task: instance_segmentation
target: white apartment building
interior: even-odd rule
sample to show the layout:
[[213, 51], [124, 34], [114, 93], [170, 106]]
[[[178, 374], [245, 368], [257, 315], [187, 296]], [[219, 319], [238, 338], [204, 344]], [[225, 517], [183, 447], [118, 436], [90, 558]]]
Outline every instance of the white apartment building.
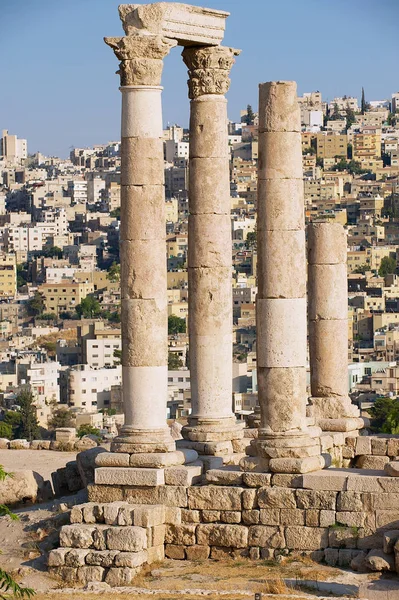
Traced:
[[86, 244], [82, 244], [79, 246], [78, 255], [79, 265], [81, 270], [89, 272], [93, 271], [96, 267], [97, 261], [97, 250], [95, 245]]
[[121, 385], [121, 365], [114, 368], [92, 370], [89, 365], [74, 365], [69, 372], [68, 388], [69, 396], [69, 404], [72, 409], [77, 412], [94, 412], [110, 406], [111, 394], [111, 386]]
[[164, 142], [165, 146], [165, 160], [169, 163], [173, 163], [175, 159], [182, 158], [189, 160], [189, 142], [176, 142], [173, 140], [168, 140]]
[[399, 92], [397, 92], [392, 94], [391, 107], [392, 114], [393, 113], [399, 112]]
[[88, 339], [84, 341], [85, 347], [85, 356], [87, 363], [90, 368], [95, 370], [107, 368], [115, 366], [115, 363], [119, 363], [120, 359], [114, 357], [114, 350], [121, 350], [121, 338], [115, 338], [93, 339]]
[[18, 139], [16, 135], [10, 135], [7, 130], [2, 130], [2, 136], [0, 140], [0, 158], [4, 158], [5, 162], [9, 164], [18, 163], [27, 158], [27, 139]]
[[25, 253], [40, 252], [43, 247], [43, 232], [41, 227], [31, 227], [11, 225], [4, 228], [4, 247], [6, 252], [13, 253]]
[[330, 112], [334, 112], [335, 107], [337, 104], [339, 112], [345, 112], [349, 108], [355, 112], [359, 111], [358, 99], [354, 97], [344, 96], [342, 97], [338, 97], [334, 98], [330, 103], [329, 101], [328, 107]]
[[68, 183], [67, 195], [72, 198], [72, 202], [77, 203], [85, 204], [87, 201], [87, 196], [88, 192], [87, 187], [87, 181], [83, 180], [69, 180]]
[[32, 361], [29, 365], [27, 371], [27, 379], [26, 383], [29, 384], [32, 393], [39, 402], [41, 406], [52, 402], [58, 403], [60, 399], [60, 392], [58, 382], [58, 375], [61, 365], [55, 361], [43, 363], [37, 363]]
[[105, 190], [106, 185], [105, 180], [97, 176], [92, 176], [95, 174], [89, 173], [90, 177], [87, 182], [87, 202], [90, 204], [95, 204], [101, 201], [101, 194], [102, 190]]
[[75, 272], [77, 269], [73, 267], [66, 266], [64, 267], [46, 267], [46, 283], [51, 284], [61, 283], [63, 281], [67, 280], [72, 281], [74, 277]]

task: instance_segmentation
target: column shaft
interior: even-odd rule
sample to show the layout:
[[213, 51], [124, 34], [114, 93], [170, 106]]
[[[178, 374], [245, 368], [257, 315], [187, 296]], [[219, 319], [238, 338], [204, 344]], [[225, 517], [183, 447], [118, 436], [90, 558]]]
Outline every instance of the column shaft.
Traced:
[[261, 424], [256, 445], [262, 466], [278, 472], [304, 472], [318, 469], [324, 464], [321, 458], [318, 441], [309, 436], [306, 417], [306, 351], [307, 329], [306, 306], [306, 261], [300, 116], [295, 82], [273, 82], [260, 84], [259, 111], [258, 213], [257, 228], [258, 258], [257, 334], [258, 395], [261, 413]]
[[[359, 416], [359, 410], [352, 404], [348, 394], [348, 346], [347, 253], [346, 233], [342, 225], [335, 223], [323, 222], [308, 224], [308, 295], [309, 341], [311, 380], [311, 406], [309, 412], [316, 417], [322, 429], [330, 430], [338, 427], [345, 430], [359, 428], [359, 421], [353, 419]], [[340, 424], [331, 420], [341, 420]]]

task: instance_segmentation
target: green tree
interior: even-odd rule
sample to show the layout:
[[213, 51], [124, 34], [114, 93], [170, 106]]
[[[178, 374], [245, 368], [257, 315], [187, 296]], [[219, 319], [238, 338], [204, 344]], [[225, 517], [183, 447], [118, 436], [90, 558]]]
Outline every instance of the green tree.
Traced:
[[122, 360], [122, 350], [120, 349], [114, 349], [113, 353], [113, 357], [119, 360], [115, 361], [114, 360], [114, 365], [120, 365]]
[[12, 425], [8, 424], [1, 420], [0, 425], [0, 438], [3, 438], [12, 439]]
[[369, 410], [372, 419], [371, 423], [371, 427], [374, 432], [391, 433], [399, 433], [399, 398], [382, 397], [384, 398], [377, 398], [373, 406]]
[[250, 249], [256, 247], [257, 238], [256, 233], [254, 230], [253, 232], [249, 232], [247, 233], [246, 242], [246, 247]]
[[75, 421], [74, 416], [71, 410], [66, 407], [59, 407], [54, 410], [51, 416], [48, 421], [48, 428], [54, 430], [58, 428], [69, 427], [73, 427]]
[[356, 274], [364, 274], [368, 271], [370, 270], [370, 266], [366, 264], [362, 264], [364, 265], [359, 265], [353, 272]]
[[10, 426], [12, 431], [12, 439], [16, 438], [17, 436], [17, 431], [20, 425], [21, 421], [21, 413], [17, 411], [7, 411], [5, 412], [3, 421], [5, 424]]
[[25, 264], [18, 264], [17, 267], [17, 290], [21, 290], [19, 289], [26, 285], [28, 276], [27, 273], [27, 265]]
[[45, 257], [54, 258], [62, 258], [63, 256], [63, 250], [60, 248], [56, 246], [51, 246], [53, 247], [46, 246], [43, 250], [41, 254], [45, 256]]
[[15, 402], [20, 408], [19, 412], [20, 412], [21, 419], [15, 433], [18, 438], [26, 439], [29, 441], [40, 438], [40, 432], [36, 408], [34, 404], [34, 398], [31, 392], [24, 390], [17, 395]]
[[186, 333], [186, 320], [178, 317], [174, 315], [170, 315], [168, 318], [168, 335], [175, 335], [179, 333]]
[[378, 272], [379, 276], [384, 277], [388, 274], [392, 274], [395, 273], [397, 267], [395, 258], [388, 256], [382, 258]]
[[173, 352], [169, 352], [168, 355], [168, 370], [177, 370], [183, 367], [183, 363], [177, 354]]
[[347, 158], [350, 160], [352, 160], [353, 156], [353, 145], [349, 143], [347, 146]]
[[[11, 600], [11, 598], [21, 599], [26, 598], [31, 598], [35, 593], [34, 589], [19, 586], [10, 574], [0, 568], [0, 600]], [[9, 510], [7, 506], [0, 504], [0, 516], [8, 516], [13, 520], [18, 520], [18, 516]], [[0, 465], [0, 482], [5, 480], [8, 477], [13, 477], [12, 473], [7, 473], [4, 469], [2, 465]]]
[[347, 107], [346, 112], [346, 125], [347, 129], [351, 127], [356, 121], [355, 114], [352, 108]]
[[79, 317], [89, 318], [93, 318], [100, 315], [101, 311], [101, 307], [99, 302], [93, 295], [87, 295], [80, 303], [80, 304], [76, 306], [76, 312]]
[[108, 270], [107, 277], [111, 282], [119, 282], [120, 280], [120, 275], [121, 269], [120, 264], [119, 264], [114, 261], [111, 265]]
[[96, 436], [100, 438], [101, 434], [99, 429], [91, 425], [87, 424], [82, 424], [77, 430], [77, 436], [80, 438], [87, 435], [91, 435]]
[[34, 295], [31, 299], [28, 300], [27, 305], [27, 310], [29, 315], [32, 316], [37, 316], [43, 313], [45, 306], [44, 299], [41, 293], [37, 291], [36, 291]]
[[361, 114], [363, 114], [364, 115], [366, 111], [366, 104], [364, 88], [362, 86], [361, 104]]
[[251, 105], [248, 104], [247, 107], [247, 114], [244, 116], [243, 121], [248, 125], [250, 125], [254, 123], [255, 114], [254, 113]]
[[335, 102], [333, 111], [329, 118], [331, 119], [329, 120], [337, 120], [341, 119], [340, 111], [337, 102], [336, 104]]

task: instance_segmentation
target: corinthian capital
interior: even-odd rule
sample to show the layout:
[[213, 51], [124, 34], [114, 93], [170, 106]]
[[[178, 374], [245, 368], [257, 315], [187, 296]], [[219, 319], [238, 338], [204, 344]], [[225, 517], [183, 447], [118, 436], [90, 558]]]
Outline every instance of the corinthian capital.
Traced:
[[235, 61], [234, 57], [239, 55], [241, 51], [233, 48], [218, 46], [208, 46], [206, 47], [189, 47], [184, 49], [182, 53], [184, 62], [188, 68], [189, 76], [188, 84], [189, 88], [189, 98], [194, 99], [201, 95], [210, 94], [224, 95], [228, 91], [230, 84], [229, 73]]
[[120, 67], [119, 72], [121, 80], [121, 86], [138, 85], [160, 85], [163, 67], [163, 59], [177, 43], [175, 40], [168, 39], [158, 35], [152, 35], [135, 33], [125, 37], [104, 38], [105, 43], [113, 49], [115, 54], [120, 61]]

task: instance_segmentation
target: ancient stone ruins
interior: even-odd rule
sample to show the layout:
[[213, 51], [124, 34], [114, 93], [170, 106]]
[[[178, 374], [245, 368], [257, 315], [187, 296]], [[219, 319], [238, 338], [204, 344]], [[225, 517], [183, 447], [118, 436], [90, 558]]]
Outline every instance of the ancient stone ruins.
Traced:
[[[230, 70], [241, 51], [221, 45], [227, 12], [163, 2], [149, 5], [121, 5], [119, 10], [126, 36], [104, 39], [119, 58], [122, 100], [122, 150], [121, 263], [124, 426], [109, 452], [98, 454], [94, 483], [88, 487], [89, 503], [72, 509], [71, 524], [61, 528], [61, 548], [50, 553], [49, 569], [67, 581], [105, 581], [111, 585], [129, 584], [142, 565], [164, 558], [197, 559], [244, 556], [270, 558], [276, 552], [303, 551], [332, 565], [395, 569], [395, 550], [399, 564], [399, 525], [397, 463], [389, 461], [399, 456], [399, 438], [358, 436], [365, 423], [348, 397], [346, 239], [342, 225], [321, 222], [308, 226], [306, 257], [300, 115], [295, 82], [268, 82], [259, 85], [259, 105], [257, 363], [259, 406], [246, 428], [236, 422], [232, 409], [232, 306], [230, 201], [226, 98]], [[182, 57], [188, 69], [190, 106], [189, 327], [192, 399], [192, 411], [181, 440], [174, 442], [166, 422], [167, 376], [167, 303], [161, 91], [163, 59], [175, 45], [183, 45]], [[306, 395], [307, 330], [310, 344], [311, 398]]]

